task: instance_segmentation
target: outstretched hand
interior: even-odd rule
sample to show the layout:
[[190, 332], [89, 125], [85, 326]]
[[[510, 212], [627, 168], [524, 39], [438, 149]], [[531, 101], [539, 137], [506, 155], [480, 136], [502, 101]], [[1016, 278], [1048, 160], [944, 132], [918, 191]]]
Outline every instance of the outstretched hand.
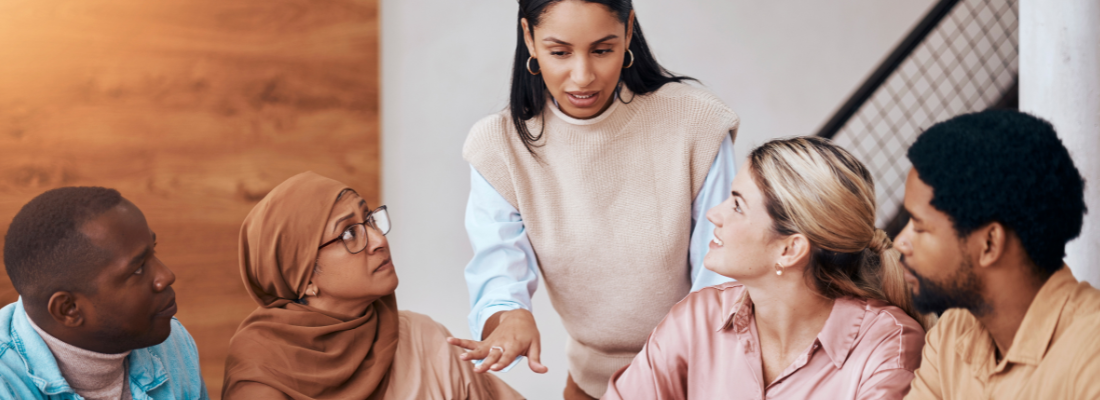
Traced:
[[451, 337], [447, 338], [448, 343], [468, 350], [460, 356], [463, 361], [478, 360], [483, 360], [482, 364], [474, 368], [474, 372], [483, 373], [489, 371], [499, 371], [511, 364], [518, 356], [527, 356], [529, 368], [535, 373], [546, 373], [549, 369], [540, 362], [540, 336], [533, 316], [528, 310], [519, 309], [499, 312], [490, 317], [486, 323], [483, 332], [484, 341], [467, 340]]

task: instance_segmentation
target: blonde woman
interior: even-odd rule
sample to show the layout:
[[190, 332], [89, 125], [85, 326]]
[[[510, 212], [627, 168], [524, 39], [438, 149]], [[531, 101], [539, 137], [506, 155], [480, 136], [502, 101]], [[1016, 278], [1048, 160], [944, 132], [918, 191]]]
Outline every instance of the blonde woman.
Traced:
[[872, 178], [864, 166], [846, 151], [821, 138], [803, 137], [769, 142], [753, 151], [732, 183], [730, 198], [706, 213], [717, 229], [703, 266], [738, 281], [703, 289], [679, 302], [652, 333], [645, 346], [632, 363], [612, 376], [605, 399], [678, 399], [695, 398], [902, 399], [920, 362], [925, 330], [912, 306], [897, 252], [884, 232], [874, 227], [876, 205]]

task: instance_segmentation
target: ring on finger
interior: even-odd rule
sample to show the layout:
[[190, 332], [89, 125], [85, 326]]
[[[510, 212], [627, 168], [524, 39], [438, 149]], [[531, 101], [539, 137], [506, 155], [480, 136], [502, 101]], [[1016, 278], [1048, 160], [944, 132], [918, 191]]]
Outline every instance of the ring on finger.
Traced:
[[494, 349], [500, 350], [502, 354], [505, 352], [503, 348], [504, 347], [498, 346], [493, 346], [490, 348], [490, 352]]

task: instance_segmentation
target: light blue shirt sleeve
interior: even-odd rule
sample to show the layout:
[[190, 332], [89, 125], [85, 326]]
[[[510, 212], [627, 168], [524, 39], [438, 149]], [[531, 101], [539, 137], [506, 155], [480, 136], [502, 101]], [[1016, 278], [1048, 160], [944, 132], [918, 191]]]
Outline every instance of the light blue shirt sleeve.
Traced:
[[[471, 306], [468, 322], [473, 340], [481, 340], [483, 327], [487, 319], [497, 312], [518, 309], [532, 310], [531, 299], [538, 285], [538, 269], [537, 260], [527, 234], [519, 211], [504, 199], [478, 171], [471, 166], [471, 188], [465, 216], [466, 229], [475, 255], [465, 269], [465, 278], [470, 292]], [[736, 172], [733, 156], [733, 141], [728, 135], [723, 141], [701, 189], [692, 205], [692, 230], [689, 252], [691, 271], [692, 291], [732, 280], [703, 267], [702, 262], [713, 236], [714, 225], [705, 218], [706, 211], [727, 199], [729, 186]], [[515, 360], [505, 371], [511, 369], [522, 357]]]
[[692, 230], [689, 251], [689, 262], [691, 267], [692, 291], [696, 291], [702, 288], [732, 281], [732, 279], [718, 274], [703, 267], [703, 260], [709, 249], [709, 242], [713, 241], [715, 225], [704, 217], [708, 210], [721, 203], [729, 196], [730, 185], [736, 173], [732, 139], [728, 134], [721, 144], [718, 152], [701, 189], [694, 200], [692, 207]]
[[[465, 216], [465, 224], [474, 255], [465, 269], [465, 276], [471, 299], [471, 311], [467, 319], [473, 340], [482, 340], [482, 330], [487, 319], [497, 312], [519, 309], [532, 310], [531, 299], [538, 285], [538, 269], [537, 260], [526, 232], [520, 213], [497, 192], [482, 175], [471, 166], [471, 188]], [[509, 370], [523, 357], [518, 357], [505, 371]]]

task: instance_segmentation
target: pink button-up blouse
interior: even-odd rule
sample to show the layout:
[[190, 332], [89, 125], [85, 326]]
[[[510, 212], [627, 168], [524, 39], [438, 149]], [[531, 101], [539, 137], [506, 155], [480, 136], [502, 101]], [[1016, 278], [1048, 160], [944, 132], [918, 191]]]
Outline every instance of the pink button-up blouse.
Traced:
[[753, 311], [753, 304], [743, 285], [734, 282], [699, 290], [689, 295], [675, 306], [651, 334], [645, 346], [629, 365], [612, 376], [605, 399], [900, 399], [908, 392], [915, 368], [919, 367], [925, 332], [917, 322], [898, 308], [881, 301], [850, 298], [837, 299], [823, 328], [814, 341], [774, 382], [764, 384], [758, 332]]

